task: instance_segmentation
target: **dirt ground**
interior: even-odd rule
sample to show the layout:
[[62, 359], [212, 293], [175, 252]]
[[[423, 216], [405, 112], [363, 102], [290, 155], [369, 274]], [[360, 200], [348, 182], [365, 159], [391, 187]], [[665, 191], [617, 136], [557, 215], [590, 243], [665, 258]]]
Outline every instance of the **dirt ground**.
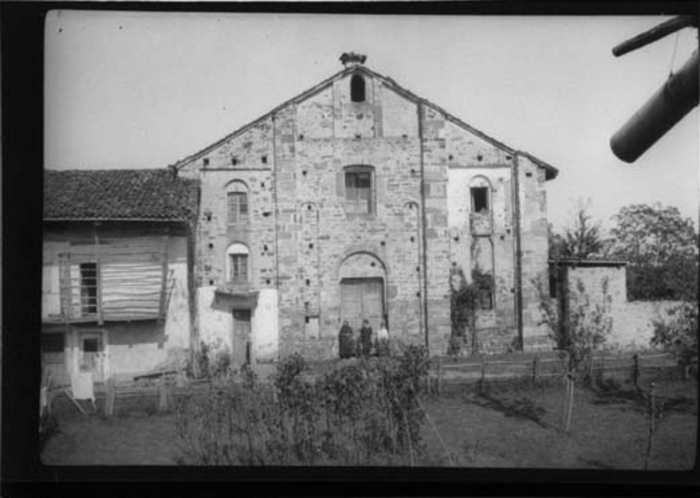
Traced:
[[[428, 415], [422, 435], [427, 449], [416, 464], [424, 466], [547, 468], [634, 469], [643, 469], [647, 438], [646, 401], [630, 389], [593, 391], [584, 389], [576, 390], [570, 434], [562, 434], [557, 431], [563, 396], [563, 386], [554, 385], [546, 388], [494, 388], [480, 394], [474, 389], [454, 390], [440, 397], [425, 395], [421, 401]], [[86, 417], [71, 412], [70, 404], [61, 409], [59, 432], [48, 440], [41, 459], [48, 465], [173, 465], [178, 463], [179, 447], [174, 415], [155, 413], [156, 399], [146, 399], [109, 420], [96, 414]], [[659, 422], [649, 466], [650, 470], [690, 470], [695, 462], [697, 419], [697, 385], [693, 382], [668, 382], [658, 384], [657, 391], [662, 397], [670, 400]]]

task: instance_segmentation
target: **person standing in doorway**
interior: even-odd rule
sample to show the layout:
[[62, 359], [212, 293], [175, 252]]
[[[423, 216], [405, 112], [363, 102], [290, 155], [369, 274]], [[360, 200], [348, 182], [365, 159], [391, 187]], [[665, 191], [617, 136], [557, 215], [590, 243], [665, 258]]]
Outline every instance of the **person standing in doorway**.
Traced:
[[355, 348], [355, 340], [353, 336], [353, 331], [347, 321], [344, 321], [339, 333], [339, 354], [341, 359], [350, 358], [354, 356]]
[[363, 325], [360, 331], [361, 351], [362, 356], [366, 357], [370, 355], [372, 349], [373, 337], [373, 331], [367, 319], [363, 319]]
[[389, 356], [389, 333], [386, 325], [386, 321], [383, 320], [377, 334], [376, 350], [378, 356]]

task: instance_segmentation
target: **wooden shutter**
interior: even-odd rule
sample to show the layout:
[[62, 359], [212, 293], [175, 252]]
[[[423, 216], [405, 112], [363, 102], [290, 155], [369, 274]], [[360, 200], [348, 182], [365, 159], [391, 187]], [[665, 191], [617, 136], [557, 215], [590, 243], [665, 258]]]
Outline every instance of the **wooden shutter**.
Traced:
[[341, 284], [341, 320], [347, 320], [352, 329], [356, 330], [361, 326], [362, 316], [362, 303], [361, 299], [362, 287], [362, 281], [353, 279], [351, 280], [344, 280]]

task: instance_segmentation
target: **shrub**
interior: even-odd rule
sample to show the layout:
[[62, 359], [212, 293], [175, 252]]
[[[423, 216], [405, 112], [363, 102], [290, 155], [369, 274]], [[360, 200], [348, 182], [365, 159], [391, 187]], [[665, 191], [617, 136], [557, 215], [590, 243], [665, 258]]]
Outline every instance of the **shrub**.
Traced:
[[242, 369], [243, 382], [226, 384], [179, 402], [177, 410], [177, 428], [183, 447], [183, 462], [207, 465], [271, 465], [319, 464], [362, 465], [406, 460], [406, 454], [412, 458], [422, 450], [420, 432], [424, 415], [417, 400], [420, 378], [427, 373], [428, 363], [425, 348], [408, 346], [401, 357], [368, 358], [334, 369], [317, 379], [310, 375], [305, 361], [300, 355], [293, 355], [280, 362], [272, 384], [259, 384], [251, 371]]
[[697, 356], [698, 348], [698, 308], [697, 303], [685, 302], [668, 309], [665, 317], [653, 321], [654, 332], [651, 341], [652, 346], [660, 347], [664, 350], [674, 355], [682, 368], [687, 370]]

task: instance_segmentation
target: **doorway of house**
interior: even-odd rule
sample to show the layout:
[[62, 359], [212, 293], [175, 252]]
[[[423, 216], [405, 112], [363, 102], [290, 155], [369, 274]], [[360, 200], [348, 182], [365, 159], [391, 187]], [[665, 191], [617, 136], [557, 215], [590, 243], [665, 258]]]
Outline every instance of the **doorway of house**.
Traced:
[[241, 309], [239, 310], [233, 310], [232, 352], [232, 361], [234, 366], [239, 368], [243, 365], [251, 362], [251, 346], [250, 342], [251, 326], [251, 309]]
[[363, 320], [367, 319], [375, 333], [378, 331], [382, 320], [385, 315], [384, 296], [384, 283], [383, 278], [346, 278], [341, 281], [341, 321], [347, 320], [350, 326], [355, 330], [361, 328]]
[[94, 382], [104, 382], [104, 341], [102, 332], [84, 332], [80, 334], [79, 343], [79, 372], [92, 372]]

